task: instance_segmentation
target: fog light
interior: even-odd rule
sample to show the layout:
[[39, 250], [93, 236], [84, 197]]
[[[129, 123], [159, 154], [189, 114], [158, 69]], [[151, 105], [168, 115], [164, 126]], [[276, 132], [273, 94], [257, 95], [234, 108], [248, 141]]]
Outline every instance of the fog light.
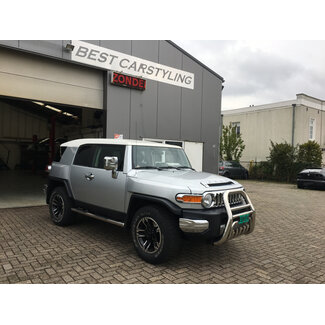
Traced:
[[212, 206], [213, 202], [213, 195], [208, 193], [203, 195], [201, 203], [204, 208], [210, 208]]

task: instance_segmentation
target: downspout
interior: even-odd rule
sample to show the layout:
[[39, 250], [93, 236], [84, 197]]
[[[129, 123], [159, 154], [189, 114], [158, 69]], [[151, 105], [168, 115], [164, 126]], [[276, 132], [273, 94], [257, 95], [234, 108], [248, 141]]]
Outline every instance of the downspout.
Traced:
[[292, 138], [291, 143], [293, 147], [294, 145], [294, 141], [295, 131], [294, 133], [295, 129], [295, 114], [296, 104], [292, 104], [292, 109], [293, 107], [292, 114]]

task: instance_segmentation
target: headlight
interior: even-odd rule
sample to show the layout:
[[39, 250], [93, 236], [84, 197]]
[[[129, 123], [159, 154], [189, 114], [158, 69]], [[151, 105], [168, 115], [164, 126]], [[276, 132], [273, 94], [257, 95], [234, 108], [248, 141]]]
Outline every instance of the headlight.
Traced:
[[209, 193], [207, 193], [203, 195], [201, 203], [204, 208], [210, 208], [212, 206], [213, 202], [213, 195]]

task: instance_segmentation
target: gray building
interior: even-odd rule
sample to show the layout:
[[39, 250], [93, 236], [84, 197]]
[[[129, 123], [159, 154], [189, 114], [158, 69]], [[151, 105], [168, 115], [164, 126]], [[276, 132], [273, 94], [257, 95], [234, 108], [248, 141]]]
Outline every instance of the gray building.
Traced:
[[199, 152], [202, 170], [217, 173], [220, 122], [221, 110], [221, 97], [223, 78], [170, 41], [107, 40], [77, 41], [30, 41], [0, 41], [0, 156], [2, 169], [20, 170], [40, 168], [40, 161], [45, 158], [38, 158], [35, 167], [35, 156], [31, 155], [29, 149], [39, 145], [40, 139], [44, 139], [43, 148], [49, 147], [49, 162], [54, 156], [60, 141], [86, 137], [103, 137], [112, 138], [116, 134], [132, 139], [160, 139], [159, 141], [174, 141], [184, 146], [184, 143], [201, 144]]

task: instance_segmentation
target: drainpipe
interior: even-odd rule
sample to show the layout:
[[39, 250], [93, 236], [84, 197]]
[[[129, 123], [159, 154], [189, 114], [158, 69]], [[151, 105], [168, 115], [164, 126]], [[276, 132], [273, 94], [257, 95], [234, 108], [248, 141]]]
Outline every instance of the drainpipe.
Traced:
[[219, 147], [215, 149], [217, 149], [217, 159], [218, 157], [217, 162], [217, 174], [219, 174], [219, 162], [221, 158], [220, 155], [220, 149], [221, 141], [223, 126], [223, 114], [220, 115], [221, 119], [220, 117], [219, 135]]
[[293, 107], [292, 114], [292, 139], [291, 143], [293, 147], [294, 145], [294, 138], [295, 132], [294, 134], [295, 128], [295, 114], [296, 104], [292, 104], [292, 109]]

